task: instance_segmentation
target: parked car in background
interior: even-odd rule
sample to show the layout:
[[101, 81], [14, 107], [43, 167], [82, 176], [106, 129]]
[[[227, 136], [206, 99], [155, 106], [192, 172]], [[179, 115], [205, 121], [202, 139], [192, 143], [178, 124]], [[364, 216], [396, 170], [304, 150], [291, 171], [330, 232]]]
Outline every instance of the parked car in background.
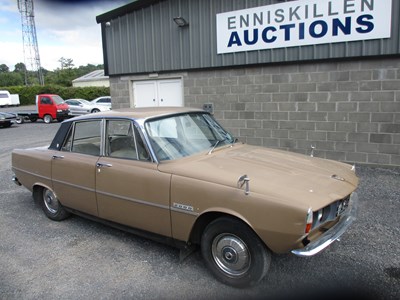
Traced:
[[282, 253], [290, 252], [299, 256], [310, 256], [318, 253], [340, 237], [354, 220], [354, 205], [357, 201], [358, 180], [353, 166], [325, 159], [240, 143], [217, 123], [210, 113], [196, 109], [161, 107], [109, 111], [73, 118], [63, 122], [49, 147], [17, 149], [12, 152], [13, 181], [28, 188], [40, 203], [47, 217], [58, 222], [72, 213], [99, 220], [107, 224], [180, 247], [183, 258], [194, 246], [199, 245], [207, 266], [218, 279], [227, 284], [238, 287], [254, 285], [265, 276], [270, 266], [271, 252]]
[[71, 116], [75, 116], [82, 115], [90, 113], [97, 113], [97, 112], [110, 110], [110, 108], [106, 106], [93, 103], [90, 102], [84, 99], [69, 99], [64, 101], [69, 105], [70, 113]]
[[110, 107], [111, 109], [111, 97], [109, 96], [103, 96], [99, 97], [89, 102], [96, 104]]
[[0, 128], [7, 128], [11, 126], [12, 124], [16, 122], [16, 115], [12, 113], [0, 112]]

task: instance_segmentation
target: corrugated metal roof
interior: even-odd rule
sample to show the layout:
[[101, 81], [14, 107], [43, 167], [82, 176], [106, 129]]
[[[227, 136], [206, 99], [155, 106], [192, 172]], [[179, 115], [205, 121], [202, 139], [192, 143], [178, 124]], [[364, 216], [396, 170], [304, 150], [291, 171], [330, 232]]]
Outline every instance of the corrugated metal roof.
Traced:
[[109, 77], [104, 75], [104, 70], [96, 70], [94, 71], [89, 73], [73, 80], [72, 82], [92, 81], [94, 81], [104, 79], [109, 79]]

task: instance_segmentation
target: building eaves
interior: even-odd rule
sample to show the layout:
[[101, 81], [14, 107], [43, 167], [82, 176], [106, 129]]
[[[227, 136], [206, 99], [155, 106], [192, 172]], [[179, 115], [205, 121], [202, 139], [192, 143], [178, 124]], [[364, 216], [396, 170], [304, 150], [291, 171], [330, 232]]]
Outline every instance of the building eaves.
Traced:
[[116, 18], [127, 14], [131, 12], [160, 2], [165, 1], [166, 0], [137, 0], [130, 3], [100, 15], [96, 16], [96, 20], [97, 24], [106, 22]]

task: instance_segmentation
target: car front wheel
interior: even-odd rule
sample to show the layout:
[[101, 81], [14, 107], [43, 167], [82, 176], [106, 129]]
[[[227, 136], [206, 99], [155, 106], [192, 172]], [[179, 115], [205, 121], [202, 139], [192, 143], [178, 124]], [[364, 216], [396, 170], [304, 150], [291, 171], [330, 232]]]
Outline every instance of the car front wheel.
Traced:
[[271, 255], [269, 251], [258, 237], [247, 225], [240, 221], [232, 218], [224, 217], [215, 220], [208, 225], [203, 233], [201, 241], [201, 251], [207, 265], [214, 275], [223, 283], [236, 287], [243, 287], [255, 285], [265, 276], [269, 268], [271, 259]]
[[48, 124], [52, 122], [53, 120], [52, 116], [50, 115], [45, 115], [43, 120], [44, 120], [45, 123]]
[[100, 112], [100, 110], [96, 108], [92, 110], [91, 113], [95, 113]]
[[43, 210], [47, 217], [51, 219], [56, 221], [60, 221], [63, 220], [69, 216], [69, 212], [67, 212], [58, 200], [55, 194], [50, 190], [46, 188], [43, 188], [42, 194], [41, 205]]

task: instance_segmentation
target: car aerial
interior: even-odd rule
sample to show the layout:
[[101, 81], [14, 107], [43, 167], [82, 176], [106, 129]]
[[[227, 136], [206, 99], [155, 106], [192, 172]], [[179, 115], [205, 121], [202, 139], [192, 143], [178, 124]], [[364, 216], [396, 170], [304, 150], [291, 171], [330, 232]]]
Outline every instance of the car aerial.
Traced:
[[102, 97], [98, 97], [93, 100], [89, 101], [94, 104], [106, 106], [111, 108], [111, 97], [109, 96], [100, 96]]
[[12, 126], [13, 123], [16, 122], [16, 115], [12, 113], [0, 112], [0, 128], [7, 128], [11, 126]]
[[75, 116], [91, 113], [97, 113], [97, 112], [110, 110], [110, 108], [106, 106], [93, 103], [90, 102], [84, 99], [69, 99], [64, 101], [69, 105], [70, 115]]
[[266, 274], [271, 262], [271, 253], [292, 253], [299, 256], [310, 256], [318, 253], [340, 237], [354, 220], [358, 181], [354, 166], [326, 159], [241, 143], [219, 125], [210, 113], [194, 108], [163, 107], [116, 110], [72, 118], [62, 123], [50, 146], [26, 149], [15, 149], [12, 153], [13, 181], [31, 191], [34, 199], [38, 200], [48, 218], [58, 221], [65, 219], [72, 213], [108, 224], [125, 230], [179, 247], [182, 257], [199, 248], [209, 269], [223, 283], [237, 287], [256, 285]]

